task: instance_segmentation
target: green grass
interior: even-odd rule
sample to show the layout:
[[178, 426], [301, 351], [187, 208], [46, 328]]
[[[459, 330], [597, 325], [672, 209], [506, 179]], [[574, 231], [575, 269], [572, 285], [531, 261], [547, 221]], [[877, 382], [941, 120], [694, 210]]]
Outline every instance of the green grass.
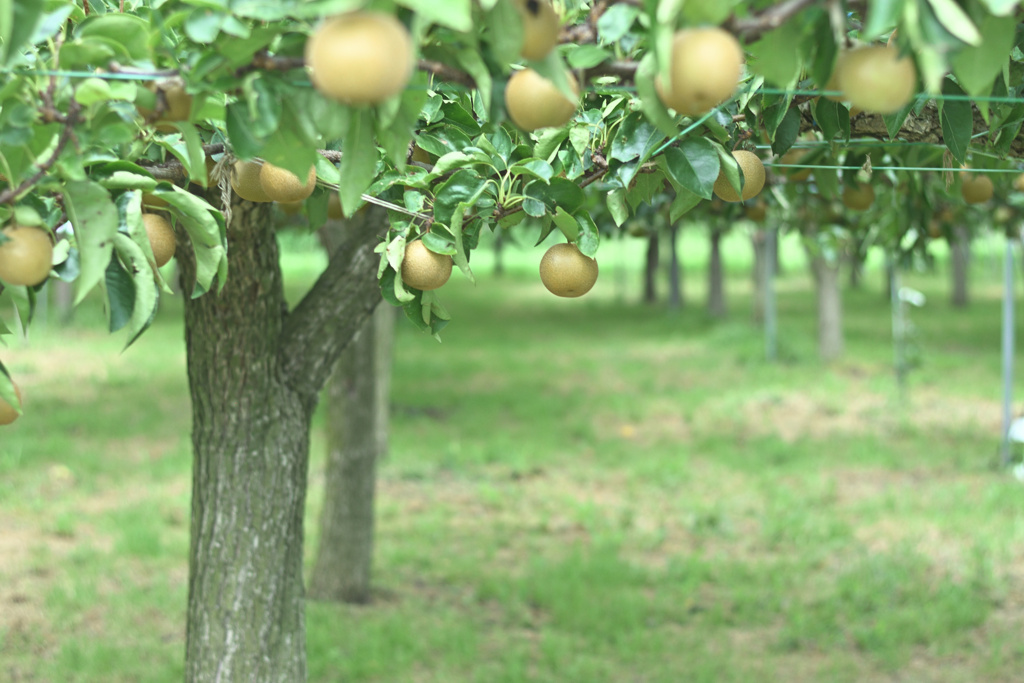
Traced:
[[[881, 264], [871, 262], [863, 289], [844, 291], [846, 356], [828, 367], [816, 360], [814, 300], [798, 243], [786, 241], [778, 290], [780, 361], [765, 362], [761, 332], [751, 321], [750, 247], [738, 233], [725, 242], [729, 317], [715, 321], [703, 310], [705, 241], [697, 230], [681, 240], [687, 300], [681, 311], [639, 304], [642, 240], [602, 246], [600, 282], [591, 294], [573, 302], [549, 297], [534, 277], [540, 250], [505, 249], [506, 275], [496, 279], [489, 249], [475, 254], [476, 288], [456, 274], [441, 295], [455, 318], [441, 345], [399, 322], [390, 454], [380, 468], [375, 602], [366, 607], [308, 604], [309, 669], [311, 681], [557, 682], [648, 681], [1013, 681], [1023, 666], [1024, 489], [993, 466], [998, 442], [1000, 274], [988, 271], [998, 244], [977, 243], [971, 307], [956, 311], [947, 304], [946, 264], [904, 277], [929, 300], [911, 313], [922, 361], [902, 398], [894, 385], [889, 309], [881, 290]], [[144, 340], [121, 354], [124, 338], [105, 334], [101, 308], [90, 298], [69, 328], [34, 327], [30, 344], [17, 341], [1, 357], [26, 391], [28, 413], [0, 438], [0, 674], [26, 681], [180, 681], [187, 579], [191, 408], [188, 402], [180, 303], [169, 299]], [[286, 285], [293, 301], [310, 285], [324, 261], [307, 237], [285, 236]], [[314, 557], [323, 480], [323, 411], [314, 420], [306, 559]]]

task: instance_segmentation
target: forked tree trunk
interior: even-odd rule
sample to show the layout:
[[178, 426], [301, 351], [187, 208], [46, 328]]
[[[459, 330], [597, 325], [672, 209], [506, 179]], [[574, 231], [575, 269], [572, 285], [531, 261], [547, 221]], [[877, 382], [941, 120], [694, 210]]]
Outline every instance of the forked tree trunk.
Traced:
[[720, 229], [713, 228], [710, 232], [710, 249], [708, 269], [708, 281], [707, 306], [709, 314], [713, 317], [724, 317], [726, 313], [726, 305], [724, 291], [724, 274], [721, 253], [721, 240], [723, 233]]
[[[235, 201], [228, 231], [229, 279], [223, 290], [194, 299], [186, 297], [185, 313], [188, 372], [193, 411], [193, 477], [189, 591], [186, 640], [186, 681], [304, 681], [306, 674], [303, 577], [303, 527], [311, 414], [334, 361], [373, 308], [376, 294], [374, 245], [378, 240], [372, 232], [347, 242], [307, 296], [292, 313], [287, 313], [276, 242], [268, 206]], [[185, 284], [194, 281], [194, 268], [184, 246], [179, 251]]]
[[657, 232], [652, 232], [648, 239], [648, 247], [645, 256], [644, 281], [644, 292], [643, 299], [644, 303], [653, 303], [657, 300], [656, 291], [656, 279], [659, 262], [659, 236]]
[[842, 328], [842, 309], [839, 282], [840, 267], [838, 259], [829, 259], [819, 253], [809, 255], [816, 288], [818, 327], [818, 339], [819, 355], [823, 360], [830, 361], [842, 356], [844, 343]]
[[669, 282], [669, 307], [674, 310], [681, 308], [683, 304], [683, 280], [682, 265], [679, 257], [678, 248], [678, 225], [673, 224], [669, 229], [669, 245], [670, 259]]
[[968, 290], [968, 276], [970, 257], [970, 238], [969, 231], [963, 227], [955, 227], [952, 232], [953, 236], [951, 247], [951, 270], [952, 280], [951, 303], [953, 307], [966, 307], [969, 301]]
[[[370, 601], [374, 527], [374, 507], [377, 461], [386, 453], [394, 314], [390, 307], [379, 307], [374, 315], [364, 323], [354, 341], [338, 360], [327, 389], [327, 459], [324, 502], [320, 522], [320, 540], [310, 584], [310, 596], [318, 599], [358, 603]], [[321, 232], [321, 239], [329, 251], [344, 238], [345, 231], [373, 230], [371, 222], [380, 224], [387, 220], [384, 212], [373, 207], [342, 223], [328, 224]]]

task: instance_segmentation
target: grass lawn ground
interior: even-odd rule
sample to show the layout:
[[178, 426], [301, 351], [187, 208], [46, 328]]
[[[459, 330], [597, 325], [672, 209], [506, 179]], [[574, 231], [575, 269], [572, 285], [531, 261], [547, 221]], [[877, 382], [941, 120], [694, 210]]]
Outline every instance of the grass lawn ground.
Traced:
[[[378, 599], [368, 607], [308, 604], [309, 677], [314, 681], [445, 682], [1018, 681], [1024, 666], [1024, 486], [995, 468], [1000, 425], [1000, 281], [995, 241], [976, 245], [970, 308], [950, 309], [945, 268], [906, 276], [906, 283], [928, 294], [928, 304], [911, 312], [922, 363], [901, 400], [894, 387], [889, 313], [876, 263], [861, 290], [844, 292], [847, 354], [827, 368], [815, 359], [814, 297], [798, 245], [788, 242], [779, 287], [780, 363], [764, 362], [762, 337], [750, 317], [749, 247], [739, 235], [727, 242], [729, 317], [715, 322], [702, 312], [704, 240], [694, 235], [683, 240], [687, 305], [677, 313], [637, 304], [642, 242], [601, 250], [602, 276], [593, 293], [576, 301], [548, 296], [533, 273], [541, 253], [507, 250], [507, 273], [496, 279], [481, 252], [476, 288], [456, 274], [442, 296], [455, 318], [440, 345], [402, 321], [398, 326], [391, 453], [380, 469], [376, 571]], [[123, 337], [106, 335], [98, 309], [86, 305], [71, 328], [33, 328], [31, 343], [15, 342], [0, 354], [26, 393], [28, 413], [0, 435], [0, 681], [177, 681], [182, 679], [190, 485], [190, 422], [180, 304], [168, 300], [150, 333], [122, 355]], [[315, 422], [306, 559], [313, 558], [323, 481], [322, 416]], [[291, 239], [285, 277], [297, 297], [322, 260]]]

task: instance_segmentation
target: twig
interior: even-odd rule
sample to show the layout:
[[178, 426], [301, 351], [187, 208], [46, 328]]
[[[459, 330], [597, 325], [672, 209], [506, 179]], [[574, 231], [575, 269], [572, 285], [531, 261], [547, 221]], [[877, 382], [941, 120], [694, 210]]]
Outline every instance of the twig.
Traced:
[[416, 66], [419, 70], [428, 72], [435, 75], [446, 81], [457, 83], [470, 88], [475, 88], [476, 84], [475, 79], [468, 73], [443, 63], [431, 60], [421, 59]]
[[63, 150], [74, 135], [73, 129], [81, 107], [76, 100], [72, 100], [69, 106], [68, 113], [63, 118], [64, 127], [61, 133], [51, 156], [44, 162], [37, 164], [37, 171], [31, 176], [23, 181], [16, 188], [9, 188], [0, 193], [0, 204], [11, 203], [26, 191], [35, 185], [49, 170], [57, 161]]

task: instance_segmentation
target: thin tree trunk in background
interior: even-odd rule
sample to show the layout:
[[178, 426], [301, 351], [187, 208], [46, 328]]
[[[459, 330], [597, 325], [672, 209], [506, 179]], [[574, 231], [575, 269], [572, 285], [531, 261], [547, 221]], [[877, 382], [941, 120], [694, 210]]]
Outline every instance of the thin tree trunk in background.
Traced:
[[[310, 595], [317, 599], [357, 603], [370, 602], [372, 589], [371, 577], [373, 550], [376, 465], [387, 449], [388, 411], [395, 310], [381, 306], [365, 323], [352, 344], [339, 359], [327, 387], [327, 456], [324, 503], [320, 520], [320, 541], [310, 583]], [[345, 232], [371, 230], [371, 221], [386, 222], [386, 213], [374, 208], [343, 222], [329, 223], [321, 232], [321, 240], [329, 248], [342, 240]]]
[[828, 361], [834, 360], [842, 355], [844, 348], [842, 325], [842, 306], [839, 282], [840, 269], [838, 259], [831, 260], [818, 253], [808, 255], [815, 282], [818, 323], [818, 340], [819, 354], [822, 359]]
[[708, 269], [708, 293], [707, 306], [709, 314], [713, 317], [724, 317], [726, 313], [726, 305], [724, 291], [724, 275], [720, 243], [724, 232], [714, 227], [710, 232], [710, 249]]
[[860, 289], [863, 279], [863, 270], [867, 254], [864, 250], [865, 235], [859, 233], [853, 240], [847, 253], [848, 257], [848, 262], [850, 267], [848, 284], [851, 289]]
[[504, 230], [500, 228], [495, 232], [493, 247], [494, 251], [494, 274], [497, 278], [504, 274], [503, 252], [504, 244]]
[[310, 584], [310, 596], [319, 599], [358, 603], [369, 603], [371, 596], [371, 573], [373, 550], [376, 465], [380, 452], [381, 422], [386, 422], [387, 416], [380, 414], [376, 374], [378, 353], [389, 349], [382, 349], [377, 333], [379, 320], [393, 320], [392, 311], [379, 307], [374, 316], [367, 320], [357, 337], [339, 360], [328, 386], [327, 428], [328, 456], [325, 480], [326, 491], [320, 524], [320, 542]]
[[769, 260], [773, 257], [768, 253], [767, 242], [767, 231], [763, 229], [757, 229], [750, 235], [754, 254], [753, 281], [753, 318], [756, 324], [762, 324], [765, 316], [765, 287], [769, 264]]
[[673, 310], [677, 310], [681, 308], [683, 304], [683, 279], [682, 266], [678, 251], [678, 224], [672, 224], [669, 229], [669, 249], [670, 259], [669, 282], [669, 307]]
[[968, 290], [968, 276], [970, 257], [970, 233], [965, 227], [955, 227], [952, 232], [953, 238], [951, 245], [951, 267], [952, 281], [951, 302], [952, 306], [961, 308], [967, 306], [969, 301]]
[[643, 299], [644, 303], [653, 303], [657, 300], [656, 291], [656, 278], [659, 261], [659, 237], [657, 232], [652, 232], [648, 239], [648, 247], [645, 256], [644, 281], [644, 292]]
[[72, 321], [74, 316], [73, 291], [72, 285], [57, 278], [51, 278], [50, 283], [54, 290], [54, 302], [57, 313], [57, 319], [59, 324], [64, 326], [69, 325]]

